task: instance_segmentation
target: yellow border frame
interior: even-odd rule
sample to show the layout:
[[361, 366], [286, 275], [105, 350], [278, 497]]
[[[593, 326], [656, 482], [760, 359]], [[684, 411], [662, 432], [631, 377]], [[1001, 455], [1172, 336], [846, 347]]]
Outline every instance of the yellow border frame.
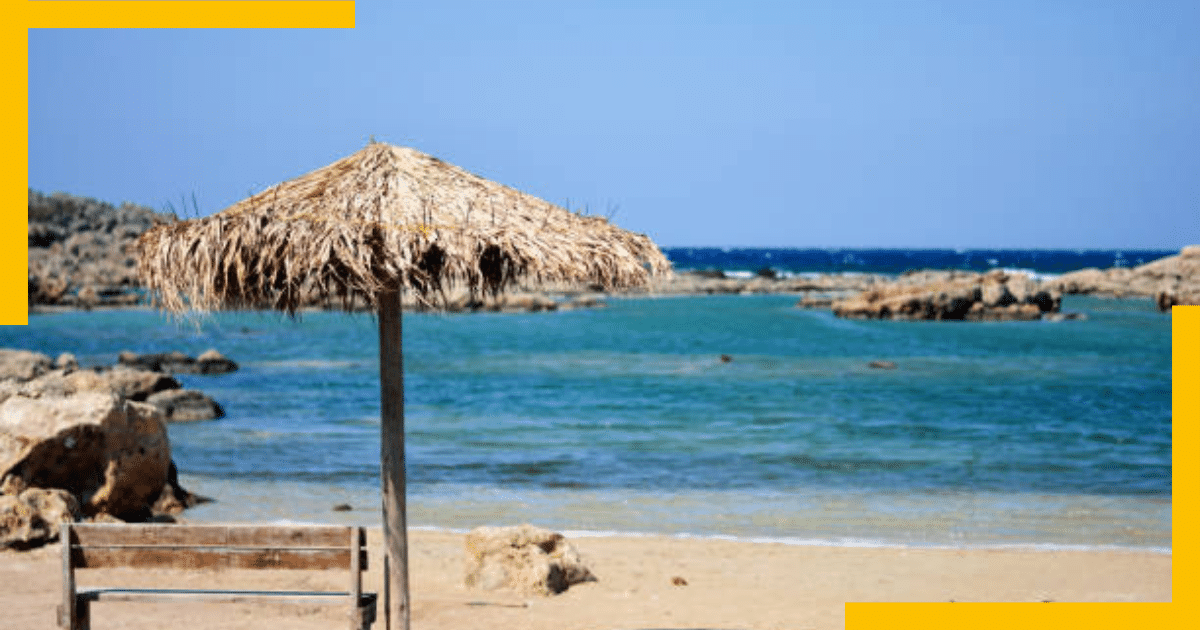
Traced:
[[2, 158], [5, 167], [0, 172], [0, 240], [0, 325], [22, 325], [28, 323], [28, 299], [20, 300], [20, 276], [28, 276], [27, 215], [19, 211], [27, 207], [28, 175], [28, 28], [353, 28], [355, 24], [355, 3], [351, 0], [210, 0], [147, 1], [130, 0], [62, 1], [3, 0], [6, 25], [0, 28], [0, 65], [4, 70], [0, 78], [9, 88], [1, 106], [5, 108]]
[[912, 628], [922, 630], [1008, 628], [1076, 628], [1126, 630], [1134, 628], [1167, 628], [1184, 627], [1194, 598], [1195, 547], [1191, 533], [1191, 512], [1200, 478], [1200, 460], [1191, 449], [1200, 439], [1200, 428], [1195, 425], [1200, 407], [1200, 306], [1174, 306], [1172, 320], [1172, 602], [1165, 603], [846, 603], [846, 628]]
[[[0, 39], [0, 63], [4, 63], [3, 81], [10, 86], [6, 124], [3, 178], [4, 211], [0, 215], [0, 324], [27, 324], [27, 299], [21, 300], [19, 280], [28, 263], [26, 217], [18, 209], [27, 207], [28, 169], [28, 28], [354, 28], [354, 2], [345, 0], [299, 1], [55, 1], [6, 0], [9, 18]], [[1173, 502], [1173, 603], [1006, 603], [1002, 604], [938, 603], [847, 603], [846, 628], [912, 628], [922, 630], [973, 628], [1059, 628], [1074, 627], [1126, 629], [1141, 627], [1178, 627], [1184, 625], [1193, 598], [1193, 549], [1190, 533], [1190, 511], [1200, 477], [1200, 458], [1191, 450], [1199, 439], [1194, 424], [1200, 410], [1200, 307], [1175, 307], [1173, 315], [1173, 431], [1173, 495], [1180, 499]]]

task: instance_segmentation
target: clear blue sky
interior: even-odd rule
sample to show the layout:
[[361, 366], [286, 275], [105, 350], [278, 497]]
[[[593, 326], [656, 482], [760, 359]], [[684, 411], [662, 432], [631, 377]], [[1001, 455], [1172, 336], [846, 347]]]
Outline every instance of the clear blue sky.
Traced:
[[370, 138], [417, 148], [490, 178], [558, 203], [614, 215], [618, 225], [649, 234], [663, 246], [1168, 248], [1200, 242], [1200, 10], [1194, 2], [1121, 0], [668, 2], [394, 2], [359, 0], [355, 30], [31, 30], [29, 36], [29, 186], [162, 208], [195, 194], [203, 214], [220, 209], [253, 192], [359, 150]]

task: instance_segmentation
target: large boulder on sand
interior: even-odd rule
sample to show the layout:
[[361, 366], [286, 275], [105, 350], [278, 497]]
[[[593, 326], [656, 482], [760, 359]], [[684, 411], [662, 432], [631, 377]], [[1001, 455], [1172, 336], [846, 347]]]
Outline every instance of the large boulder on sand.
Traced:
[[465, 585], [490, 590], [505, 588], [524, 594], [550, 595], [560, 593], [577, 583], [595, 581], [595, 577], [583, 563], [574, 547], [559, 533], [525, 524], [511, 527], [478, 527], [468, 534], [465, 541], [467, 555]]
[[151, 405], [127, 400], [111, 393], [84, 392], [62, 397], [49, 396], [35, 397], [20, 393], [8, 397], [0, 406], [0, 488], [9, 495], [30, 487], [64, 489], [78, 498], [82, 512], [89, 516], [106, 513], [125, 520], [145, 520], [150, 515], [150, 507], [160, 495], [167, 480], [171, 458], [168, 437], [159, 409]]
[[58, 539], [60, 523], [78, 521], [81, 517], [79, 506], [75, 497], [67, 491], [59, 489], [27, 488], [18, 494], [0, 495], [0, 546], [21, 550], [39, 546]]

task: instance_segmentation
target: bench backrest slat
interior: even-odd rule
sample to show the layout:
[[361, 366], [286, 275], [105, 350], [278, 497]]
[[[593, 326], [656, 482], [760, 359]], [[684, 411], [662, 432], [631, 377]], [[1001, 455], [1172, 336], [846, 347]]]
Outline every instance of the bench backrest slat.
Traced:
[[75, 567], [82, 569], [127, 567], [136, 568], [218, 569], [301, 569], [306, 570], [343, 569], [349, 568], [351, 563], [351, 550], [227, 549], [159, 546], [155, 547], [89, 547], [72, 549]]
[[[75, 568], [95, 568], [118, 567], [200, 569], [234, 568], [249, 569], [312, 569], [353, 568], [352, 549], [358, 552], [359, 570], [366, 570], [365, 534], [361, 528], [333, 526], [301, 526], [177, 525], [75, 524], [70, 527], [71, 543], [71, 562]], [[357, 532], [358, 544], [354, 544], [353, 532]]]
[[75, 524], [73, 528], [80, 546], [158, 545], [274, 547], [346, 548], [350, 540], [350, 527], [332, 526], [286, 526], [189, 525], [117, 524]]

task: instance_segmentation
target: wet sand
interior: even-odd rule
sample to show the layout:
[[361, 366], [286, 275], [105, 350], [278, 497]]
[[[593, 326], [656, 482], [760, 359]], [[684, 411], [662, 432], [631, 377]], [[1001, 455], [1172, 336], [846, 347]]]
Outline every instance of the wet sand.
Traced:
[[[724, 629], [842, 629], [845, 601], [1170, 601], [1172, 556], [1150, 552], [982, 549], [976, 550], [824, 547], [656, 537], [577, 537], [571, 539], [599, 579], [553, 597], [526, 597], [500, 591], [469, 590], [462, 585], [464, 557], [462, 533], [414, 531], [410, 541], [413, 628], [473, 629], [491, 627], [526, 628], [531, 630], [701, 628]], [[344, 628], [343, 609], [291, 605], [139, 604], [101, 603], [93, 607], [94, 630], [168, 627], [183, 621], [190, 630], [283, 627], [301, 629]], [[53, 628], [61, 593], [59, 544], [28, 552], [0, 551], [0, 628]], [[79, 571], [79, 584], [123, 583], [157, 587], [296, 589], [344, 590], [347, 579], [342, 571], [316, 572], [247, 571], [205, 572], [120, 570]], [[364, 582], [368, 590], [379, 591], [383, 579], [379, 531], [370, 531], [371, 566]], [[374, 628], [383, 628], [382, 613]]]

